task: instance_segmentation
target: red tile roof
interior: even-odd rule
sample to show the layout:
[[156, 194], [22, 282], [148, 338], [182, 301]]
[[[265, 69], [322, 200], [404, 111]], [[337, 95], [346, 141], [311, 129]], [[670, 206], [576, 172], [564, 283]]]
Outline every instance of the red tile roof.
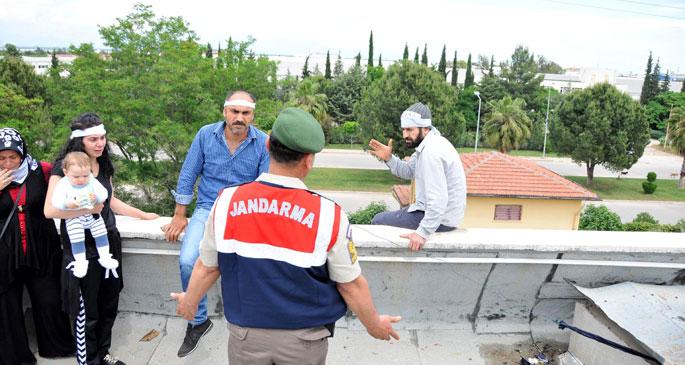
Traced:
[[485, 153], [465, 153], [460, 155], [466, 175], [468, 196], [486, 196], [555, 199], [586, 200], [600, 200], [596, 194], [569, 180], [529, 160], [511, 156], [497, 152], [489, 152]]

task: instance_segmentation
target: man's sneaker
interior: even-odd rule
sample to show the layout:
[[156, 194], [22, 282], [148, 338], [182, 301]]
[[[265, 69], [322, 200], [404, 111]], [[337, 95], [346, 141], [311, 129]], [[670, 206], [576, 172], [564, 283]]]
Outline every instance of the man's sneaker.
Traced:
[[101, 361], [101, 364], [106, 365], [126, 365], [125, 363], [112, 356], [109, 354], [108, 354], [104, 356]]
[[185, 357], [196, 349], [198, 345], [200, 338], [202, 337], [212, 329], [213, 325], [212, 321], [208, 319], [201, 324], [194, 326], [188, 324], [185, 337], [181, 346], [177, 354], [178, 357]]

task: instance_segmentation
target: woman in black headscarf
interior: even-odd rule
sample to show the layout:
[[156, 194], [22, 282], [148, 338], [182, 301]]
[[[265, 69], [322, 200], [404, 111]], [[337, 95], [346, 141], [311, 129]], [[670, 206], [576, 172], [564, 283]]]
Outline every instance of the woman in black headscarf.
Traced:
[[0, 128], [0, 225], [2, 232], [0, 239], [0, 364], [33, 364], [37, 361], [29, 348], [22, 301], [24, 288], [28, 290], [35, 324], [39, 354], [43, 357], [57, 357], [72, 356], [75, 348], [68, 315], [61, 311], [60, 290], [60, 280], [62, 251], [59, 237], [53, 220], [45, 218], [43, 211], [51, 168], [50, 164], [36, 161], [28, 154], [26, 144], [19, 132], [11, 128]]

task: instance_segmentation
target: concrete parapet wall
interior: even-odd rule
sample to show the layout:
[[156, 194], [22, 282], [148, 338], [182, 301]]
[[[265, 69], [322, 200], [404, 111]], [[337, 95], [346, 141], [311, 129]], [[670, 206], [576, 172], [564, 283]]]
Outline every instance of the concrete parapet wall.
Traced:
[[[585, 287], [598, 287], [625, 281], [668, 285], [685, 283], [685, 234], [642, 232], [592, 232], [584, 231], [480, 229], [435, 234], [421, 252], [409, 252], [406, 241], [398, 236], [408, 230], [381, 226], [355, 226], [353, 235], [363, 272], [370, 284], [377, 307], [383, 313], [402, 315], [401, 329], [469, 329], [477, 333], [529, 333], [537, 340], [542, 339], [568, 343], [569, 333], [557, 330], [556, 319], [572, 323], [574, 304], [584, 298], [568, 282], [573, 282]], [[165, 242], [159, 227], [168, 220], [145, 222], [118, 216], [118, 225], [124, 241], [124, 273], [125, 287], [121, 297], [120, 310], [147, 313], [174, 314], [176, 304], [169, 299], [169, 292], [180, 291], [178, 260], [178, 245]], [[221, 314], [220, 293], [216, 285], [209, 293], [209, 314]], [[356, 328], [360, 326], [358, 320], [341, 319], [341, 326]]]

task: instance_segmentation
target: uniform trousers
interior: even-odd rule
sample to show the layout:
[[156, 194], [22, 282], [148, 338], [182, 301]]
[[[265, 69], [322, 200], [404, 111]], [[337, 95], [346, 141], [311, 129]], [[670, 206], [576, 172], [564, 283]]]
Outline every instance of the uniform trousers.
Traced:
[[230, 334], [228, 344], [228, 356], [230, 365], [274, 365], [325, 365], [328, 346], [328, 338], [332, 333], [324, 326], [311, 328], [290, 330], [278, 329], [248, 328], [229, 323], [228, 326]]

